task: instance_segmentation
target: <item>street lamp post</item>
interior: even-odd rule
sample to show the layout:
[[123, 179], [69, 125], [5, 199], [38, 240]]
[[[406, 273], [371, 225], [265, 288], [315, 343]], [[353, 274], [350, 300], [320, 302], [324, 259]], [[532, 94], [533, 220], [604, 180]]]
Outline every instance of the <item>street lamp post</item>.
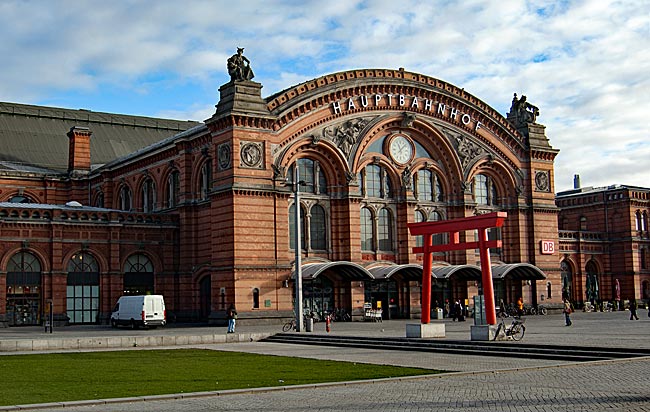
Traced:
[[296, 332], [303, 332], [303, 306], [302, 281], [301, 258], [301, 229], [300, 220], [301, 210], [299, 196], [299, 187], [300, 183], [299, 176], [299, 169], [298, 162], [296, 162], [294, 168], [294, 180], [293, 184], [294, 198], [295, 222], [295, 229], [294, 233], [295, 239], [295, 254], [296, 294], [295, 314], [296, 322]]

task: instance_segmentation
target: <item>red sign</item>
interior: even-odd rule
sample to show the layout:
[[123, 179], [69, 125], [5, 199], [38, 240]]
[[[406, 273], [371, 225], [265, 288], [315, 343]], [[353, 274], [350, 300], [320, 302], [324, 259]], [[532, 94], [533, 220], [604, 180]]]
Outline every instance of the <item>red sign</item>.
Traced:
[[550, 255], [555, 253], [555, 244], [553, 240], [542, 240], [541, 243], [541, 254], [546, 254]]

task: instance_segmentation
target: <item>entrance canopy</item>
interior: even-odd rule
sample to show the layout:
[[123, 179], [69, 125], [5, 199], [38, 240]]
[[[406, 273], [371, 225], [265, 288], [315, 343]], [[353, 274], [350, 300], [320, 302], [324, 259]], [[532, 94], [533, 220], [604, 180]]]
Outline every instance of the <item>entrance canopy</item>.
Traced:
[[517, 263], [515, 264], [508, 264], [491, 266], [494, 279], [504, 279], [507, 277], [514, 280], [543, 280], [548, 277], [537, 267], [528, 263]]
[[378, 280], [391, 278], [394, 275], [399, 273], [404, 281], [421, 281], [422, 275], [422, 266], [418, 264], [404, 264], [406, 265], [401, 265], [379, 266], [371, 268], [369, 270], [373, 277]]
[[[321, 274], [326, 271], [328, 271], [344, 280], [354, 281], [375, 280], [374, 276], [365, 268], [355, 263], [346, 261], [338, 261], [334, 262], [314, 263], [309, 263], [302, 266], [302, 280], [314, 280]], [[295, 278], [295, 270], [291, 275]]]
[[448, 266], [436, 266], [432, 267], [432, 273], [435, 279], [444, 280], [453, 278], [462, 281], [481, 280], [481, 271], [480, 267], [473, 265], [452, 265]]

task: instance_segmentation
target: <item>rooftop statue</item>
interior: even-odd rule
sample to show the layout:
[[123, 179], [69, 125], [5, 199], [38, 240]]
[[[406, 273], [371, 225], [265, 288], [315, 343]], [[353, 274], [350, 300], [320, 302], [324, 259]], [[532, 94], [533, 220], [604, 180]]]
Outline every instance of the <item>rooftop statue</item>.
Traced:
[[539, 108], [527, 102], [525, 95], [522, 95], [518, 100], [516, 92], [513, 97], [512, 104], [510, 110], [509, 116], [515, 116], [517, 123], [522, 124], [535, 123], [537, 115], [539, 117]]
[[243, 55], [244, 48], [237, 47], [237, 53], [228, 58], [227, 63], [228, 72], [231, 77], [231, 81], [251, 80], [254, 76], [253, 72], [250, 66], [250, 60]]

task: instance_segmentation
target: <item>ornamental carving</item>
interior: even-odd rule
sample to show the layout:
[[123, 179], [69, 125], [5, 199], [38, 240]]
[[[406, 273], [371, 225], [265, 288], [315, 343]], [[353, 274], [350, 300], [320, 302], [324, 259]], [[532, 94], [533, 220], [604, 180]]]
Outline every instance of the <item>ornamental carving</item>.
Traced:
[[537, 116], [539, 116], [539, 108], [527, 102], [526, 96], [522, 95], [520, 99], [515, 92], [514, 95], [511, 106], [510, 111], [507, 115], [508, 119], [512, 121], [516, 127], [524, 126], [529, 123], [535, 123]]
[[362, 131], [369, 121], [365, 119], [352, 119], [346, 121], [342, 124], [324, 128], [323, 131], [323, 136], [333, 141], [337, 146], [345, 155], [346, 157], [350, 154], [353, 147], [358, 141]]
[[486, 150], [474, 142], [462, 135], [456, 136], [457, 148], [457, 152], [459, 157], [461, 161], [462, 169], [465, 170], [470, 163], [475, 159], [480, 156], [486, 153]]
[[241, 162], [240, 166], [248, 168], [255, 168], [262, 169], [262, 161], [263, 147], [261, 142], [241, 142], [241, 147], [240, 158]]
[[231, 152], [231, 148], [230, 143], [223, 143], [218, 146], [217, 152], [218, 160], [218, 164], [219, 170], [225, 170], [231, 168], [231, 158], [232, 160]]
[[537, 171], [535, 174], [535, 187], [537, 191], [546, 192], [550, 192], [550, 184], [549, 173], [546, 171]]

